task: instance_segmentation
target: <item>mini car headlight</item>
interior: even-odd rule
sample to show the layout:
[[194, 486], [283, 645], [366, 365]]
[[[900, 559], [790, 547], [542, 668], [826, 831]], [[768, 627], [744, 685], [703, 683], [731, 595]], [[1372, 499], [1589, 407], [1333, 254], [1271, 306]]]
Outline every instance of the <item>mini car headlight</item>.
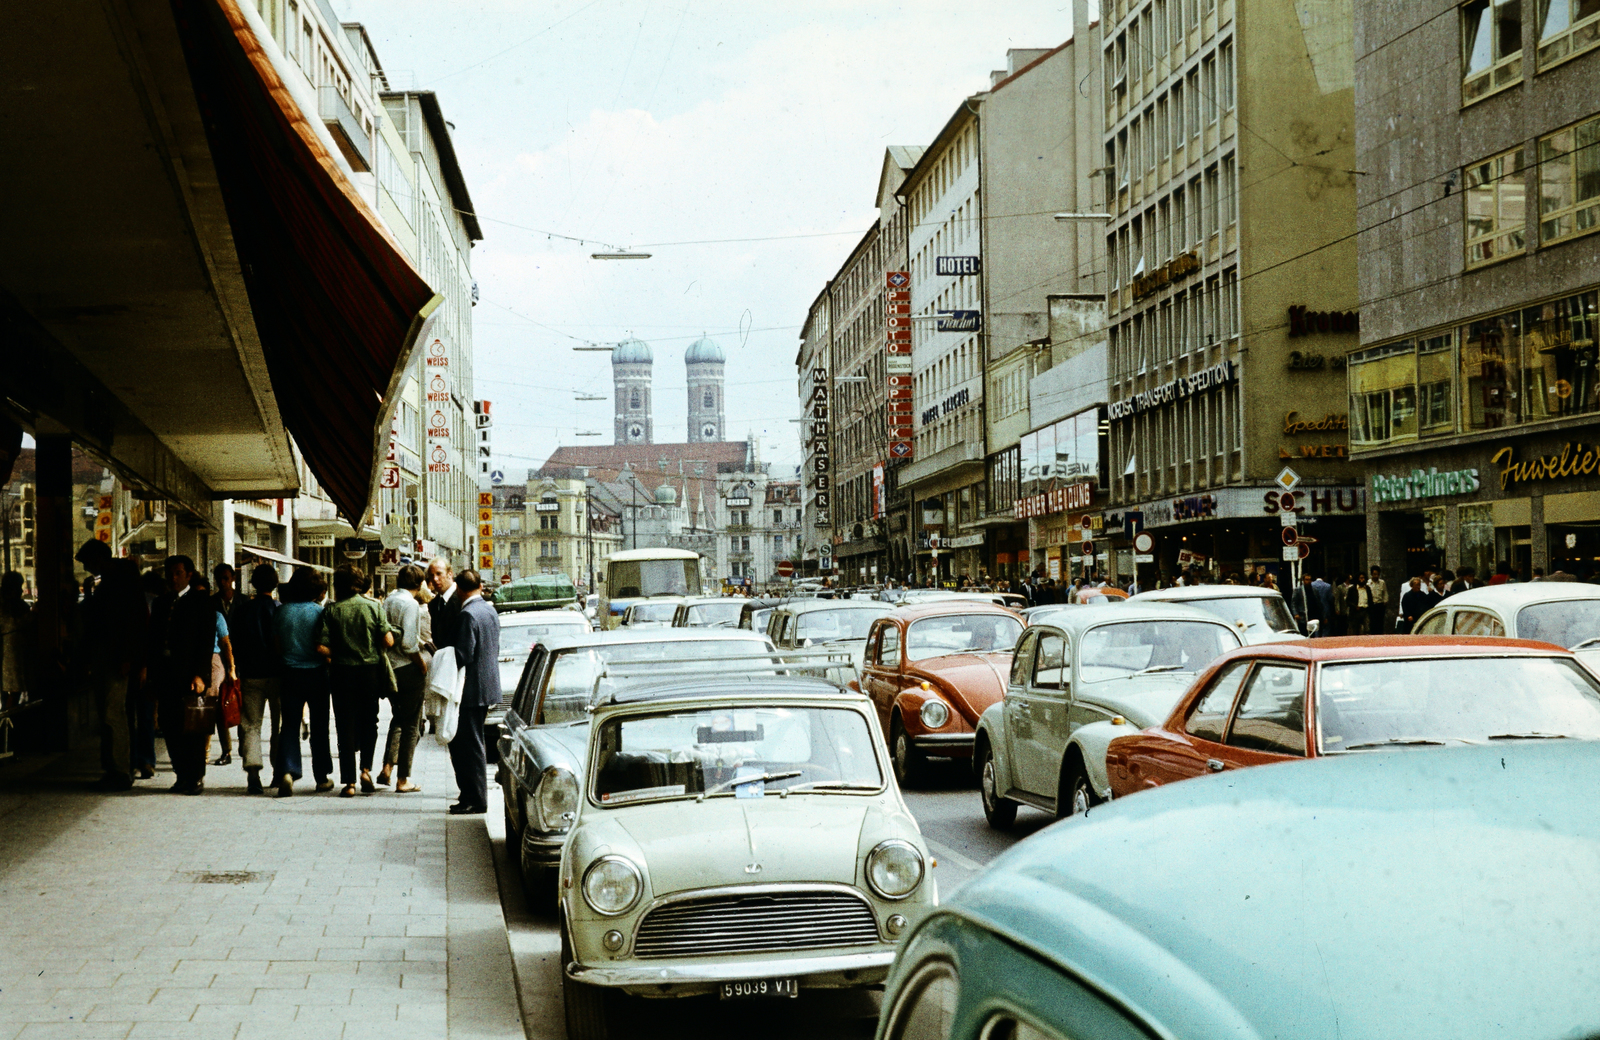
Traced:
[[866, 878], [870, 886], [879, 896], [891, 900], [905, 898], [917, 888], [923, 878], [924, 864], [922, 854], [911, 843], [898, 839], [891, 839], [880, 843], [868, 855], [866, 862]]
[[923, 724], [930, 729], [938, 729], [945, 725], [949, 718], [949, 709], [944, 702], [936, 698], [930, 698], [924, 702], [920, 710], [920, 717]]
[[583, 875], [582, 889], [585, 900], [596, 912], [608, 916], [616, 916], [627, 912], [637, 903], [642, 892], [642, 881], [637, 867], [627, 859], [619, 856], [606, 856], [594, 862]]
[[540, 830], [548, 832], [565, 830], [569, 828], [578, 805], [579, 795], [578, 781], [572, 772], [558, 766], [551, 766], [542, 771], [540, 784], [535, 797], [535, 806]]

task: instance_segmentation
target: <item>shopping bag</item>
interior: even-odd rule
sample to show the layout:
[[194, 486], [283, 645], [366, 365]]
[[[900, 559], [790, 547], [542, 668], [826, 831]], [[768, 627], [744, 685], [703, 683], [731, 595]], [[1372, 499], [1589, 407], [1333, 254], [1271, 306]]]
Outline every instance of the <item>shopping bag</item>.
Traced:
[[183, 727], [186, 734], [209, 734], [213, 730], [216, 720], [216, 703], [202, 695], [193, 695], [185, 704]]
[[236, 679], [225, 679], [219, 689], [218, 703], [222, 724], [226, 727], [239, 726], [241, 719], [242, 695], [241, 684]]

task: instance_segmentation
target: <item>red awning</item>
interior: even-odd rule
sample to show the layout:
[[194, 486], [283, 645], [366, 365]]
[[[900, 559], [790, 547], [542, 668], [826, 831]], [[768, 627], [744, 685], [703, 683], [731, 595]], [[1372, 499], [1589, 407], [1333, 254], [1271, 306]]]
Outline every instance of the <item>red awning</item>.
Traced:
[[359, 523], [375, 492], [393, 405], [423, 322], [441, 301], [384, 230], [332, 157], [278, 75], [235, 0], [170, 0], [200, 107], [260, 341], [283, 419], [316, 479], [344, 516]]

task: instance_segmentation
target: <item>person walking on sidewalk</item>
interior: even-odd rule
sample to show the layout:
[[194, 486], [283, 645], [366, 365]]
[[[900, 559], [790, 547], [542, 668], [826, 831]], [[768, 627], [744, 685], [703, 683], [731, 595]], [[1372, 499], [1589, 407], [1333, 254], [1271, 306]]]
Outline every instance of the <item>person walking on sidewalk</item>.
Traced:
[[76, 558], [96, 579], [93, 593], [85, 604], [85, 639], [88, 675], [100, 716], [103, 775], [97, 786], [106, 791], [127, 790], [133, 783], [130, 730], [128, 720], [128, 698], [130, 679], [137, 685], [137, 674], [143, 658], [143, 644], [148, 616], [136, 564], [131, 560], [114, 558], [107, 543], [91, 538], [77, 551]]
[[427, 571], [427, 581], [434, 598], [428, 602], [434, 649], [441, 649], [454, 645], [458, 620], [461, 610], [461, 594], [457, 588], [450, 564], [444, 557], [438, 557], [429, 563]]
[[1370, 594], [1370, 634], [1385, 634], [1389, 631], [1385, 628], [1386, 612], [1389, 599], [1389, 589], [1382, 576], [1382, 572], [1380, 566], [1371, 566], [1370, 571], [1370, 579], [1368, 583]]
[[[211, 597], [212, 604], [226, 628], [236, 597], [236, 573], [233, 567], [225, 562], [215, 565], [212, 573], [216, 591]], [[213, 765], [231, 765], [233, 745], [231, 731], [225, 722], [220, 710], [216, 722], [216, 733], [223, 751]], [[232, 656], [231, 644], [226, 657], [222, 663], [226, 665], [229, 676], [234, 674], [229, 660]], [[231, 638], [225, 630], [222, 637]], [[221, 649], [219, 640], [219, 654]]]
[[371, 581], [351, 564], [345, 564], [334, 571], [334, 602], [326, 607], [318, 627], [318, 652], [330, 661], [329, 681], [338, 736], [342, 797], [353, 797], [356, 792], [358, 758], [360, 787], [365, 794], [376, 790], [370, 773], [376, 741], [380, 698], [389, 691], [382, 652], [394, 644], [394, 634], [381, 605], [366, 595]]
[[175, 793], [196, 795], [202, 793], [206, 766], [206, 747], [211, 729], [191, 733], [186, 726], [187, 708], [199, 697], [205, 696], [211, 682], [217, 637], [217, 616], [208, 599], [192, 587], [193, 561], [186, 555], [168, 556], [164, 567], [169, 589], [153, 604], [146, 648], [147, 667], [158, 695], [159, 723], [176, 779], [171, 789]]
[[313, 773], [318, 793], [332, 790], [332, 762], [329, 735], [330, 699], [326, 661], [318, 651], [317, 632], [322, 619], [326, 582], [310, 567], [300, 567], [280, 590], [281, 604], [273, 616], [273, 629], [284, 666], [280, 695], [283, 711], [275, 720], [276, 730], [274, 771], [280, 798], [293, 795], [293, 783], [302, 777], [301, 720], [309, 712], [309, 734]]
[[384, 610], [390, 625], [398, 632], [397, 644], [386, 651], [395, 677], [396, 690], [391, 697], [391, 717], [383, 768], [375, 782], [381, 787], [390, 784], [392, 769], [398, 771], [397, 794], [421, 791], [420, 787], [410, 782], [415, 747], [418, 739], [426, 682], [426, 663], [421, 650], [421, 621], [424, 610], [416, 595], [424, 579], [424, 569], [414, 564], [402, 568], [396, 576], [396, 587], [384, 601]]
[[7, 571], [0, 579], [0, 711], [12, 710], [25, 701], [29, 687], [29, 652], [33, 644], [34, 623], [31, 608], [23, 597], [24, 579], [19, 571]]
[[461, 599], [460, 615], [454, 643], [457, 667], [465, 674], [456, 733], [448, 746], [460, 794], [458, 802], [448, 808], [452, 815], [481, 814], [487, 811], [487, 765], [484, 740], [484, 724], [489, 707], [501, 701], [499, 675], [499, 623], [494, 608], [481, 596], [482, 584], [477, 570], [466, 569], [455, 577], [455, 588]]
[[283, 665], [274, 630], [274, 617], [279, 605], [273, 594], [278, 584], [277, 570], [270, 564], [259, 564], [252, 570], [250, 579], [255, 595], [233, 607], [229, 615], [235, 661], [241, 680], [240, 727], [240, 750], [247, 779], [247, 792], [253, 794], [265, 793], [260, 776], [263, 765], [261, 737], [266, 708], [271, 708], [272, 724], [267, 730], [269, 749], [268, 761], [275, 764], [280, 758], [277, 746], [282, 720], [281, 688]]

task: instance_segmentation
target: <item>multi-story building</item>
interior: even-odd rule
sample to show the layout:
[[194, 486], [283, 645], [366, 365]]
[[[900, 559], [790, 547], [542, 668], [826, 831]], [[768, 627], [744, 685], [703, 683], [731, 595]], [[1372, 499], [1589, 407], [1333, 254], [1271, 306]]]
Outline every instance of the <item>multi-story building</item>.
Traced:
[[[888, 410], [890, 380], [909, 376], [910, 356], [890, 354], [887, 335], [891, 316], [899, 325], [910, 312], [910, 303], [897, 298], [909, 292], [906, 252], [908, 213], [894, 194], [922, 154], [921, 147], [893, 146], [885, 151], [877, 191], [878, 218], [857, 244], [826, 288], [833, 320], [828, 367], [832, 374], [830, 435], [833, 494], [833, 558], [843, 581], [862, 585], [905, 574], [909, 565], [906, 499], [897, 479], [908, 458], [908, 437], [897, 436], [896, 415]], [[905, 364], [890, 369], [897, 357]]]
[[1483, 578], [1501, 567], [1525, 579], [1536, 568], [1591, 577], [1600, 563], [1600, 453], [1593, 445], [1600, 403], [1596, 325], [1600, 296], [1600, 9], [1585, 0], [1548, 0], [1537, 5], [1480, 0], [1462, 4], [1435, 1], [1402, 5], [1358, 5], [1356, 19], [1356, 161], [1359, 171], [1360, 349], [1348, 356], [1349, 452], [1366, 475], [1368, 558], [1398, 581], [1426, 566], [1473, 566]]
[[1325, 432], [1344, 420], [1338, 362], [1356, 337], [1355, 184], [1364, 167], [1355, 157], [1351, 2], [1336, 0], [1309, 6], [1287, 0], [1118, 0], [1103, 7], [1104, 157], [1109, 220], [1105, 232], [1111, 392], [1108, 463], [1112, 502], [1128, 533], [1141, 524], [1156, 536], [1156, 565], [1169, 575], [1182, 564], [1230, 572], [1283, 565], [1277, 474], [1288, 466], [1298, 478], [1296, 511], [1317, 513], [1315, 570], [1355, 568], [1364, 534], [1360, 487], [1338, 436]]

